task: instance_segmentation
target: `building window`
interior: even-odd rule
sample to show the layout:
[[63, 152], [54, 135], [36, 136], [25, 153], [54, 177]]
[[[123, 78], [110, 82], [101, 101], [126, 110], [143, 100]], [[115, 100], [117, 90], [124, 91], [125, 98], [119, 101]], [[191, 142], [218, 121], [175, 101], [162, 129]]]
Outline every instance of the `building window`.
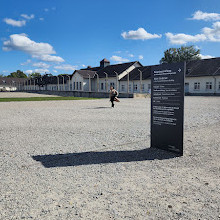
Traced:
[[194, 85], [194, 90], [200, 90], [200, 82], [195, 82]]
[[121, 88], [122, 91], [125, 91], [125, 85], [122, 85]]
[[219, 85], [218, 89], [220, 90], [220, 83], [219, 81]]
[[151, 88], [151, 84], [148, 84], [148, 92]]
[[144, 84], [141, 84], [141, 89], [142, 91], [146, 88], [144, 88]]
[[137, 91], [138, 87], [136, 83], [134, 86], [134, 91]]
[[131, 91], [131, 85], [129, 85], [129, 91]]
[[206, 82], [206, 90], [212, 90], [212, 82]]
[[82, 90], [82, 83], [80, 81], [80, 90]]
[[79, 83], [77, 81], [76, 85], [76, 89], [79, 90]]
[[111, 86], [114, 87], [114, 82], [111, 82], [110, 84], [110, 88]]
[[104, 90], [104, 83], [101, 83], [101, 90]]

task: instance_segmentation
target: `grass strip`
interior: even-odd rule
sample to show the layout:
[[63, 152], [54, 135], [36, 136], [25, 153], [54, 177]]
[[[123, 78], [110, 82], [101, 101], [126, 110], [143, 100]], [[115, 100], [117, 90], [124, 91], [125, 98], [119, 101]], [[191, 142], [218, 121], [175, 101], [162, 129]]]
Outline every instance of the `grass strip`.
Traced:
[[94, 98], [80, 97], [22, 97], [24, 98], [20, 97], [21, 98], [17, 97], [19, 98], [0, 98], [0, 102], [9, 102], [26, 101], [50, 101], [67, 100], [93, 100], [98, 98]]

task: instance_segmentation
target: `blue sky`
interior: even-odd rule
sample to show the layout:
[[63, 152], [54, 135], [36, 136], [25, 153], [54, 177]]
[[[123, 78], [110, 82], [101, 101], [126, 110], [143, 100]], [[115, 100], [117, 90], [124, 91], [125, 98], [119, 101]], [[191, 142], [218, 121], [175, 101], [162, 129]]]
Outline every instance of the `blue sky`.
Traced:
[[17, 1], [13, 0], [0, 0], [0, 41], [1, 45], [0, 54], [0, 74], [6, 75], [13, 71], [19, 69], [29, 73], [37, 71], [42, 73], [47, 72], [55, 75], [63, 73], [72, 73], [74, 69], [79, 69], [89, 65], [94, 66], [98, 66], [101, 59], [106, 58], [110, 60], [111, 64], [138, 60], [144, 65], [158, 64], [162, 56], [164, 51], [170, 47], [179, 47], [182, 45], [194, 45], [201, 49], [202, 58], [218, 57], [220, 49], [220, 0], [187, 0], [183, 1], [177, 0], [153, 0], [155, 1], [141, 0], [134, 1], [128, 0], [113, 0], [109, 1], [97, 0], [83, 0], [79, 1], [69, 0], [21, 0]]

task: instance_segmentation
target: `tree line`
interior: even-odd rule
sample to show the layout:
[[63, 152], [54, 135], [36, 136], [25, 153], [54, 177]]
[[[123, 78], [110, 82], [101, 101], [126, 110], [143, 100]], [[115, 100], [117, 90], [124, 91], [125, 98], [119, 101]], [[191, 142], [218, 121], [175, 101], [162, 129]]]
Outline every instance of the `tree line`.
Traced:
[[[5, 76], [2, 74], [0, 74], [0, 77], [5, 77], [20, 78], [32, 78], [32, 79], [36, 78], [40, 78], [44, 76], [51, 77], [49, 76], [54, 76], [50, 73], [51, 74], [42, 74], [35, 72], [37, 73], [34, 73], [27, 75], [22, 71], [20, 70], [15, 71], [17, 72], [13, 72], [6, 76]], [[66, 74], [60, 74], [57, 76], [64, 76], [68, 74]]]

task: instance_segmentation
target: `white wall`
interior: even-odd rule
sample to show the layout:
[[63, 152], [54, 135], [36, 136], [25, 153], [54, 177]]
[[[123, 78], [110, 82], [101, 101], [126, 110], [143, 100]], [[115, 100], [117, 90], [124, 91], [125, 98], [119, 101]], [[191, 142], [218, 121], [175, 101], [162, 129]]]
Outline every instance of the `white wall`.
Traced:
[[[79, 73], [75, 72], [75, 73], [71, 79], [71, 86], [72, 90], [75, 90], [80, 91], [80, 81], [81, 83], [81, 91], [87, 91], [90, 89], [87, 90], [88, 84], [87, 80], [84, 79]], [[77, 82], [78, 84], [78, 90], [77, 87]]]
[[[207, 94], [217, 92], [215, 93], [220, 93], [219, 82], [220, 84], [220, 76], [215, 76], [215, 78], [212, 76], [205, 76], [201, 77], [186, 77], [185, 80], [185, 84], [188, 83], [189, 85], [189, 93], [192, 93], [197, 94], [202, 93]], [[212, 88], [211, 89], [207, 89], [206, 87], [206, 83], [209, 82], [212, 84]], [[194, 87], [195, 83], [200, 83], [200, 89], [195, 89]]]
[[[119, 85], [119, 83], [117, 83], [116, 77], [109, 77], [107, 81], [107, 84], [106, 82], [106, 78], [100, 78], [99, 81], [99, 89], [101, 92], [105, 92], [106, 90], [106, 85], [108, 88], [107, 87], [108, 92], [110, 90], [110, 86], [113, 85], [115, 89], [119, 89], [117, 88]], [[95, 81], [95, 87], [97, 87], [97, 82], [95, 79], [96, 83]], [[103, 84], [103, 90], [102, 87], [102, 82]]]
[[[142, 92], [140, 89], [141, 85], [140, 80], [129, 81], [129, 92], [132, 93], [149, 93], [149, 89], [151, 88], [151, 80], [149, 79], [145, 80], [142, 80], [142, 83], [143, 87]], [[127, 85], [128, 85], [127, 81], [120, 81], [120, 87], [119, 92], [123, 93], [127, 93]], [[136, 88], [137, 85], [137, 90]], [[124, 87], [124, 91], [123, 89]]]
[[16, 91], [17, 89], [17, 87], [11, 86], [4, 86], [0, 85], [0, 91]]

